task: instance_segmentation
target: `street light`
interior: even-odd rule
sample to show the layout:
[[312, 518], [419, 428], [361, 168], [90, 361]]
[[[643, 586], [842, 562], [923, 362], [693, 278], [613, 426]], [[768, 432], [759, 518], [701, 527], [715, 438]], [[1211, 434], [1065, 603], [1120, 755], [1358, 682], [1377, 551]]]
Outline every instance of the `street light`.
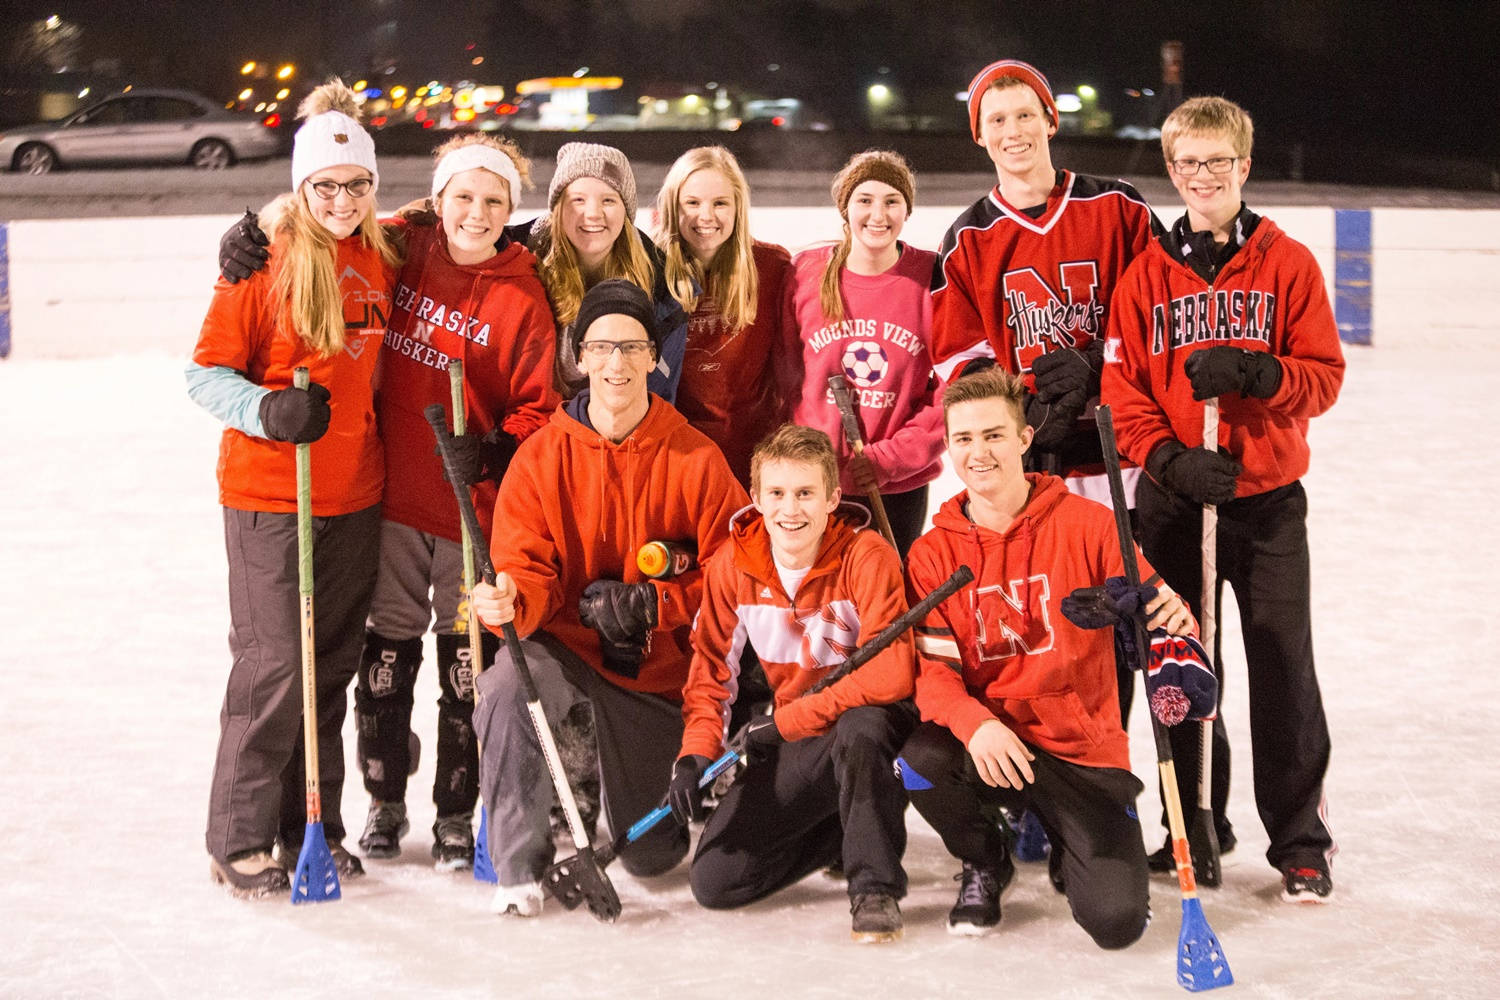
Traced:
[[277, 74], [277, 78], [281, 80], [289, 79], [293, 76], [295, 69], [293, 64], [285, 64], [278, 69]]
[[241, 75], [249, 75], [255, 71], [257, 64], [254, 60], [246, 62], [242, 67], [240, 71]]

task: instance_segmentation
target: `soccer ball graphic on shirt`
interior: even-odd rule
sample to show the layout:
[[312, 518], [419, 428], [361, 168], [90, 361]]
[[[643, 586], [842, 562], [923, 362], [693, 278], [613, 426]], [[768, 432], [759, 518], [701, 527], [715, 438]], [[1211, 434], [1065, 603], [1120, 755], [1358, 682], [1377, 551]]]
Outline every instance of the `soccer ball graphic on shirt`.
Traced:
[[878, 384], [882, 381], [889, 367], [887, 355], [879, 343], [871, 341], [854, 341], [847, 345], [842, 356], [841, 363], [847, 378], [854, 384], [862, 388], [868, 388]]

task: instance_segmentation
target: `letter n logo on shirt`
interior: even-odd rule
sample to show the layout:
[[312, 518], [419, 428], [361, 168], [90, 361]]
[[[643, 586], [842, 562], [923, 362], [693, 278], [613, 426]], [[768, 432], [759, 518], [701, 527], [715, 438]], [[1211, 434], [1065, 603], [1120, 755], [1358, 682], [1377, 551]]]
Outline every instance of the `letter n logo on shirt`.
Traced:
[[1049, 615], [1050, 585], [1046, 574], [1037, 574], [1026, 580], [1012, 580], [1007, 589], [997, 585], [978, 588], [974, 606], [980, 660], [1002, 660], [1023, 653], [1034, 654], [1052, 650], [1054, 638]]

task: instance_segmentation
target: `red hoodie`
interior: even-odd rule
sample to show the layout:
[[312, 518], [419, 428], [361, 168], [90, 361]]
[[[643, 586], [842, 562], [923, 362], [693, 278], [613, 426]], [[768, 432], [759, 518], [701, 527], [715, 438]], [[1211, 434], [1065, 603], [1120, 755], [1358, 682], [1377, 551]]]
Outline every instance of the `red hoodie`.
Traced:
[[1220, 398], [1219, 443], [1245, 467], [1237, 482], [1237, 497], [1254, 496], [1286, 485], [1304, 476], [1309, 464], [1307, 421], [1331, 408], [1340, 389], [1345, 366], [1336, 324], [1320, 270], [1310, 251], [1263, 217], [1247, 242], [1221, 270], [1212, 286], [1170, 255], [1156, 239], [1126, 272], [1112, 302], [1102, 386], [1102, 400], [1112, 405], [1120, 452], [1142, 467], [1155, 448], [1174, 439], [1190, 447], [1202, 447], [1203, 403], [1192, 398], [1192, 386], [1182, 367], [1193, 351], [1223, 345], [1273, 353], [1283, 366], [1280, 386], [1268, 400], [1231, 392]]
[[[380, 503], [384, 472], [373, 407], [373, 382], [380, 353], [377, 345], [391, 310], [390, 294], [394, 273], [357, 234], [337, 241], [335, 261], [345, 318], [344, 349], [328, 358], [312, 350], [293, 326], [289, 302], [276, 300], [275, 284], [285, 252], [285, 237], [273, 239], [269, 266], [235, 285], [219, 278], [193, 354], [193, 362], [204, 367], [222, 366], [243, 373], [249, 381], [273, 390], [290, 387], [295, 367], [308, 366], [311, 380], [329, 389], [330, 423], [325, 434], [310, 445], [312, 515], [322, 517], [352, 513]], [[232, 509], [288, 513], [296, 511], [295, 444], [252, 436], [227, 426], [222, 435], [218, 465], [221, 504]]]
[[913, 646], [909, 633], [847, 676], [814, 695], [798, 697], [907, 609], [902, 592], [900, 558], [881, 537], [865, 528], [870, 518], [861, 508], [845, 504], [829, 519], [813, 566], [798, 587], [795, 600], [787, 597], [774, 561], [762, 514], [749, 506], [733, 519], [731, 542], [714, 557], [705, 570], [703, 602], [693, 630], [694, 657], [683, 695], [684, 734], [681, 753], [716, 757], [722, 749], [730, 707], [736, 697], [742, 660], [747, 644], [756, 652], [774, 693], [776, 727], [788, 741], [824, 734], [845, 710], [863, 705], [891, 703], [910, 696], [913, 688]]
[[797, 325], [790, 315], [791, 260], [787, 251], [780, 246], [756, 241], [751, 244], [758, 284], [756, 318], [749, 326], [731, 331], [725, 325], [717, 303], [709, 292], [701, 295], [688, 322], [686, 347], [674, 406], [700, 431], [721, 448], [737, 480], [748, 489], [750, 458], [756, 444], [787, 420], [790, 412], [785, 398], [787, 382], [796, 378]]
[[[981, 723], [997, 718], [1025, 742], [1076, 764], [1130, 769], [1128, 739], [1121, 725], [1111, 629], [1081, 630], [1061, 615], [1060, 601], [1078, 587], [1096, 586], [1123, 572], [1113, 513], [1102, 505], [1069, 493], [1059, 477], [1028, 473], [1032, 491], [1026, 505], [1002, 534], [980, 526], [966, 517], [967, 491], [945, 502], [934, 519], [934, 528], [914, 542], [906, 565], [910, 600], [918, 600], [936, 588], [961, 564], [969, 565], [977, 579], [937, 607], [917, 629], [918, 673], [915, 698], [923, 718], [946, 726], [965, 746]], [[1138, 554], [1143, 578], [1154, 572]]]
[[616, 445], [579, 420], [589, 398], [587, 391], [553, 413], [548, 423], [522, 443], [502, 483], [496, 504], [490, 552], [497, 571], [512, 575], [518, 590], [515, 626], [522, 637], [544, 628], [617, 686], [679, 700], [691, 657], [689, 629], [702, 597], [701, 570], [653, 582], [658, 598], [658, 625], [638, 678], [630, 679], [604, 668], [597, 633], [579, 621], [578, 601], [586, 585], [599, 578], [635, 583], [648, 579], [636, 567], [636, 552], [651, 540], [689, 541], [705, 560], [728, 538], [730, 517], [749, 500], [731, 474], [720, 451], [666, 402], [652, 394], [647, 414], [626, 440]]
[[[560, 400], [552, 384], [555, 330], [552, 314], [531, 252], [515, 241], [487, 261], [463, 266], [453, 261], [439, 226], [407, 226], [407, 263], [397, 280], [390, 323], [384, 337], [377, 409], [387, 472], [382, 514], [386, 519], [455, 541], [460, 538], [458, 509], [451, 486], [445, 481], [431, 428], [422, 410], [438, 402], [452, 415], [452, 402], [447, 365], [452, 358], [464, 360], [466, 431], [480, 436], [497, 427], [521, 441], [543, 425]], [[487, 480], [474, 487], [475, 508], [487, 533], [498, 486]]]

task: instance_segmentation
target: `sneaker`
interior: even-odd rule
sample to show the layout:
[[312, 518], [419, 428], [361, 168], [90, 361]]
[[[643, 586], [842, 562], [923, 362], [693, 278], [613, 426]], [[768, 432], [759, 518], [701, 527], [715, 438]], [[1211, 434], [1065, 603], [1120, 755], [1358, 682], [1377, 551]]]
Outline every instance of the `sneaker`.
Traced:
[[1325, 904], [1331, 902], [1333, 897], [1333, 886], [1330, 873], [1325, 866], [1314, 867], [1289, 867], [1282, 870], [1283, 886], [1281, 898], [1285, 903], [1300, 903]]
[[359, 845], [366, 857], [377, 859], [394, 858], [400, 854], [400, 838], [409, 831], [405, 802], [383, 802], [372, 800], [370, 806], [364, 831], [359, 840]]
[[539, 916], [544, 902], [541, 883], [525, 883], [511, 886], [502, 885], [497, 887], [490, 904], [490, 911], [499, 915], [511, 914], [529, 918]]
[[[359, 858], [353, 855], [343, 846], [342, 842], [326, 841], [329, 853], [334, 863], [341, 881], [361, 877], [366, 873]], [[302, 842], [292, 843], [282, 840], [277, 843], [280, 864], [289, 871], [295, 872], [299, 860]]]
[[433, 828], [434, 840], [432, 855], [435, 860], [435, 868], [440, 871], [460, 871], [472, 868], [475, 854], [475, 840], [472, 828], [472, 813], [438, 816]]
[[233, 897], [243, 899], [257, 899], [290, 892], [290, 879], [286, 870], [277, 863], [269, 849], [257, 849], [249, 852], [242, 852], [230, 858], [211, 857], [210, 873], [215, 883], [224, 885]]
[[[1162, 847], [1148, 855], [1148, 869], [1155, 873], [1176, 874], [1176, 863], [1173, 854], [1170, 836], [1167, 836]], [[1219, 852], [1221, 857], [1233, 851], [1238, 840], [1232, 830], [1219, 834]], [[1202, 881], [1201, 867], [1195, 864], [1195, 878]]]
[[896, 898], [884, 893], [861, 893], [852, 897], [851, 904], [852, 924], [851, 935], [853, 940], [860, 943], [882, 943], [901, 939], [903, 931], [903, 921]]
[[1001, 917], [1001, 895], [1014, 876], [1014, 866], [1008, 855], [1000, 868], [981, 867], [965, 861], [962, 871], [954, 878], [961, 883], [957, 900], [949, 914], [947, 927], [950, 934], [961, 936], [981, 936], [999, 924]]

